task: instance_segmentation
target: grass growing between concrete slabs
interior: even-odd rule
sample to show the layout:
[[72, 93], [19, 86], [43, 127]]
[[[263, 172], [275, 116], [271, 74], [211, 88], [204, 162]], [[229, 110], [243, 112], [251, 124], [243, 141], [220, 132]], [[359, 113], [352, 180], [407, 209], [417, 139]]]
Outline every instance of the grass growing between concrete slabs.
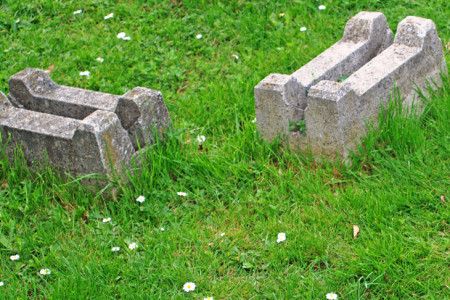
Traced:
[[[0, 6], [0, 90], [8, 92], [7, 78], [26, 67], [49, 69], [56, 83], [121, 95], [138, 85], [162, 91], [176, 128], [165, 143], [155, 145], [127, 186], [92, 191], [71, 180], [64, 182], [43, 165], [38, 173], [29, 172], [20, 156], [11, 164], [1, 158], [0, 229], [0, 294], [3, 298], [109, 298], [215, 299], [324, 299], [327, 293], [336, 292], [340, 299], [446, 298], [449, 294], [448, 267], [449, 128], [450, 82], [444, 78], [444, 87], [431, 94], [424, 113], [416, 117], [407, 114], [397, 105], [391, 105], [380, 119], [379, 131], [371, 132], [349, 166], [334, 162], [315, 163], [310, 157], [293, 153], [262, 142], [255, 131], [253, 87], [270, 72], [291, 73], [341, 38], [346, 21], [361, 10], [382, 11], [394, 32], [399, 21], [408, 15], [431, 18], [436, 24], [449, 61], [448, 3], [441, 1], [428, 1], [427, 6], [414, 2], [352, 1], [294, 1], [287, 3], [268, 1], [146, 1], [102, 1], [4, 1]], [[196, 283], [196, 289], [187, 293], [182, 286], [188, 282]], [[360, 228], [358, 238], [353, 237], [353, 224]], [[278, 233], [286, 233], [286, 240], [277, 242]], [[200, 146], [197, 137], [202, 135], [207, 139]], [[123, 31], [130, 40], [116, 38]], [[79, 76], [82, 71], [90, 71], [90, 76]], [[40, 274], [41, 269], [49, 269], [51, 274]], [[112, 12], [113, 18], [103, 19]]]

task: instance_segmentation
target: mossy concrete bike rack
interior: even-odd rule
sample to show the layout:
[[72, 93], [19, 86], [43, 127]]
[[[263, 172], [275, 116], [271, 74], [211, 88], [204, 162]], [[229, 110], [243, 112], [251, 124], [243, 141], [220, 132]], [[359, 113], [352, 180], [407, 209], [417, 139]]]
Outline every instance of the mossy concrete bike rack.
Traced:
[[134, 89], [122, 96], [113, 95], [55, 84], [44, 71], [36, 69], [27, 69], [12, 76], [9, 81], [10, 90], [9, 99], [0, 92], [0, 127], [3, 145], [7, 143], [6, 151], [10, 159], [14, 159], [14, 150], [20, 146], [26, 160], [30, 163], [34, 161], [44, 162], [75, 175], [97, 173], [111, 175], [115, 172], [124, 171], [123, 167], [128, 167], [140, 149], [155, 142], [155, 137], [162, 137], [163, 131], [171, 125], [170, 117], [160, 92], [140, 87]]
[[[376, 122], [381, 103], [385, 104], [389, 101], [392, 90], [396, 87], [405, 98], [405, 104], [411, 104], [417, 97], [416, 89], [426, 90], [427, 84], [432, 82], [440, 85], [440, 72], [446, 72], [446, 64], [441, 41], [438, 36], [435, 25], [431, 20], [415, 17], [408, 17], [399, 23], [395, 39], [392, 45], [392, 34], [388, 27], [384, 14], [372, 12], [361, 12], [347, 22], [343, 38], [317, 57], [291, 75], [271, 74], [261, 81], [255, 88], [255, 109], [258, 127], [263, 137], [270, 142], [279, 137], [282, 144], [289, 144], [294, 148], [298, 148], [302, 151], [311, 150], [314, 156], [347, 157], [358, 141], [365, 133], [367, 121]], [[304, 122], [304, 131], [291, 131], [289, 127], [290, 121], [295, 123], [300, 120]], [[349, 77], [340, 83], [336, 81], [347, 76]]]

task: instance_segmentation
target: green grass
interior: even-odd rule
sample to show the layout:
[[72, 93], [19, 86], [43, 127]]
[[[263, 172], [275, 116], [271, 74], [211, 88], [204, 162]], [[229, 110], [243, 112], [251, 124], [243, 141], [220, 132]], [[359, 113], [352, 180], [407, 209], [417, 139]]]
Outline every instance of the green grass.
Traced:
[[[340, 299], [444, 299], [450, 297], [448, 270], [449, 239], [450, 117], [450, 81], [445, 77], [443, 87], [429, 95], [424, 112], [416, 117], [394, 102], [380, 117], [379, 130], [370, 132], [352, 158], [351, 166], [336, 161], [316, 163], [309, 155], [299, 155], [263, 142], [255, 131], [253, 87], [269, 73], [291, 73], [341, 38], [346, 20], [361, 10], [384, 12], [394, 32], [399, 21], [410, 14], [430, 18], [436, 23], [449, 62], [450, 22], [448, 1], [359, 1], [353, 0], [331, 1], [106, 1], [2, 0], [0, 6], [0, 90], [8, 92], [7, 79], [26, 67], [46, 69], [54, 65], [51, 76], [57, 83], [121, 95], [138, 85], [162, 91], [175, 127], [166, 142], [155, 145], [141, 167], [125, 186], [110, 186], [105, 190], [86, 189], [76, 180], [63, 181], [44, 166], [32, 174], [19, 156], [13, 164], [1, 158], [0, 182], [10, 184], [0, 190], [0, 275], [2, 299], [158, 299], [202, 299], [211, 295], [216, 299], [324, 299], [327, 292], [337, 292]], [[197, 284], [195, 291], [186, 294], [181, 287], [189, 280]], [[204, 150], [200, 151], [196, 139], [197, 135], [206, 135]], [[123, 31], [131, 37], [130, 41], [118, 40], [115, 35]], [[281, 244], [276, 242], [278, 232], [286, 232], [287, 240]], [[361, 231], [357, 240], [352, 237], [352, 225], [358, 225]], [[51, 269], [51, 275], [38, 275], [41, 268]], [[147, 198], [141, 205], [134, 200], [141, 194]], [[78, 76], [84, 70], [92, 72], [89, 78]], [[140, 246], [134, 250], [127, 249], [132, 241]], [[19, 261], [10, 261], [9, 256], [20, 254]], [[117, 254], [110, 250], [114, 245], [122, 248]], [[317, 9], [319, 3], [328, 6], [323, 12]], [[106, 21], [102, 18], [112, 12], [115, 17]], [[102, 223], [103, 217], [112, 217], [111, 223]], [[187, 197], [177, 196], [178, 191], [187, 192]], [[105, 58], [103, 64], [96, 61], [98, 56]], [[309, 28], [305, 33], [298, 29], [303, 26]], [[72, 15], [79, 8], [84, 13]]]

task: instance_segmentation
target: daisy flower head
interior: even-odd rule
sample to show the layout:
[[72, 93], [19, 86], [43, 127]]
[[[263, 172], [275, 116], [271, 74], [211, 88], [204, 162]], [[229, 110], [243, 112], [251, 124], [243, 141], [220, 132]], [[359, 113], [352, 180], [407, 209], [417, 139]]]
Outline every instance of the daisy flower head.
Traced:
[[111, 218], [109, 217], [107, 218], [103, 218], [102, 222], [103, 220], [103, 223], [107, 223], [111, 221]]
[[197, 136], [197, 139], [198, 143], [202, 143], [205, 142], [206, 138], [204, 135], [201, 135]]
[[116, 252], [120, 251], [120, 247], [112, 247], [111, 250], [112, 252]]
[[73, 12], [74, 15], [81, 14], [82, 12], [82, 10], [78, 10]]
[[4, 286], [4, 282], [0, 282], [0, 286]]
[[232, 58], [233, 57], [237, 60], [239, 60], [239, 56], [235, 54], [232, 54]]
[[201, 39], [203, 37], [202, 34], [197, 34], [196, 37], [196, 39]]
[[111, 13], [107, 15], [103, 18], [106, 20], [114, 17], [114, 15], [115, 14]]
[[177, 192], [177, 195], [184, 197], [188, 196], [187, 195], [187, 193], [185, 192]]
[[194, 291], [196, 287], [195, 283], [191, 282], [188, 282], [183, 285], [183, 290], [187, 292]]
[[10, 256], [10, 260], [14, 261], [19, 259], [21, 257], [19, 256], [21, 255], [18, 254]]
[[220, 235], [222, 238], [225, 234], [226, 233], [220, 233]]
[[279, 16], [281, 18], [285, 16], [285, 13], [280, 13]]
[[286, 240], [286, 234], [284, 233], [279, 233], [277, 237], [277, 243], [278, 243], [282, 242]]
[[127, 37], [125, 32], [120, 32], [117, 36], [118, 39], [126, 40], [130, 40], [131, 39], [128, 35]]
[[90, 71], [83, 71], [79, 73], [80, 76], [84, 76], [89, 77], [90, 75]]
[[51, 273], [52, 272], [48, 269], [41, 269], [40, 272], [41, 275], [50, 275]]
[[256, 116], [252, 121], [252, 123], [256, 123], [257, 121]]
[[105, 60], [101, 57], [97, 57], [96, 60], [97, 61], [101, 63]]
[[161, 227], [163, 228], [160, 228], [161, 231], [165, 231], [165, 228]]
[[207, 297], [202, 300], [214, 300], [214, 298], [212, 297]]
[[143, 195], [139, 196], [136, 200], [137, 202], [142, 203], [145, 201], [145, 197]]
[[326, 8], [326, 6], [325, 5], [321, 5], [317, 8], [320, 10], [325, 10]]
[[333, 300], [338, 299], [338, 295], [334, 293], [330, 293], [326, 294], [326, 299], [331, 300]]
[[136, 249], [138, 247], [137, 243], [132, 243], [130, 244], [129, 244], [128, 248], [132, 250]]
[[307, 28], [305, 27], [301, 27], [300, 30], [301, 31], [303, 32], [307, 30]]

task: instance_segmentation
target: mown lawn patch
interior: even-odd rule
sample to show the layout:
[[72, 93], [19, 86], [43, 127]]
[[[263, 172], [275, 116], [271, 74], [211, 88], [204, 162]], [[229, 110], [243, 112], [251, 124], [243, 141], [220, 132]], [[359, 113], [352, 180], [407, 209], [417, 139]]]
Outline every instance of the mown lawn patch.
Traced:
[[[340, 39], [346, 21], [361, 10], [384, 12], [393, 31], [407, 14], [430, 18], [435, 22], [449, 61], [449, 5], [443, 1], [362, 1], [49, 1], [1, 1], [0, 8], [0, 90], [8, 92], [7, 80], [13, 74], [28, 67], [50, 70], [56, 83], [121, 95], [138, 85], [162, 91], [175, 126], [165, 143], [156, 144], [126, 185], [113, 184], [104, 190], [87, 189], [75, 179], [64, 181], [42, 165], [37, 173], [29, 172], [19, 155], [13, 164], [1, 158], [0, 225], [0, 294], [6, 298], [119, 298], [204, 299], [325, 299], [327, 293], [334, 292], [342, 299], [397, 299], [420, 298], [443, 299], [448, 297], [449, 167], [449, 144], [450, 83], [446, 77], [442, 88], [430, 94], [423, 112], [416, 117], [394, 103], [380, 117], [379, 130], [370, 132], [348, 166], [337, 161], [316, 162], [310, 157], [261, 142], [255, 127], [253, 87], [270, 72], [291, 73]], [[361, 228], [358, 237], [353, 238], [353, 224]], [[279, 233], [285, 233], [285, 240], [279, 238]], [[89, 70], [89, 77], [79, 75]]]

